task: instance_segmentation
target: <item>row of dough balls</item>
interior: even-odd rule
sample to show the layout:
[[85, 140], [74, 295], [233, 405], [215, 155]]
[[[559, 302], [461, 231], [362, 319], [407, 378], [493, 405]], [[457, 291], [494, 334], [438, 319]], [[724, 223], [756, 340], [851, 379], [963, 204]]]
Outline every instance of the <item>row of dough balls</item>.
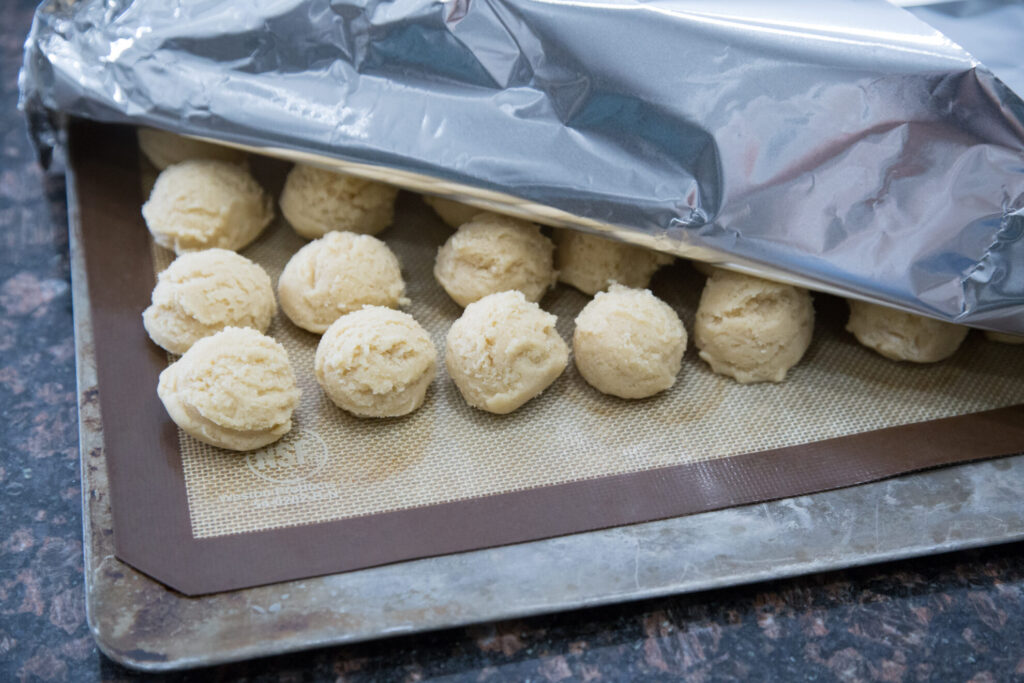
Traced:
[[[556, 230], [554, 241], [545, 236], [537, 225], [512, 217], [474, 210], [474, 214], [461, 224], [438, 251], [434, 271], [435, 278], [455, 302], [464, 307], [488, 294], [513, 289], [521, 291], [529, 301], [538, 302], [557, 281], [568, 284], [591, 296], [605, 289], [613, 282], [636, 288], [646, 288], [655, 270], [674, 261], [672, 256], [572, 230]], [[440, 200], [434, 199], [430, 202], [436, 207]]]
[[[460, 229], [439, 252], [436, 274], [454, 300], [463, 306], [487, 293], [518, 288], [534, 302], [558, 279], [591, 295], [607, 287], [610, 279], [631, 287], [645, 287], [656, 268], [671, 262], [672, 256], [571, 231], [558, 231], [559, 250], [557, 263], [551, 264], [553, 245], [532, 223], [494, 214], [483, 214], [479, 209], [447, 199], [426, 196], [427, 203], [451, 226]], [[249, 172], [245, 152], [152, 129], [139, 129], [140, 148], [161, 172], [142, 213], [156, 243], [179, 253], [216, 247], [239, 251], [254, 240], [273, 219], [273, 203]], [[392, 223], [397, 189], [388, 185], [297, 163], [287, 177], [279, 202], [284, 217], [298, 234], [312, 240], [336, 230], [375, 235]]]
[[[533, 225], [513, 218], [484, 213], [472, 216], [439, 250], [434, 270], [436, 279], [456, 302], [464, 306], [492, 292], [517, 288], [529, 301], [539, 301], [556, 279], [572, 285], [590, 295], [616, 282], [635, 288], [645, 288], [656, 269], [671, 262], [673, 257], [571, 230], [556, 231], [557, 257], [552, 263], [553, 244]], [[814, 309], [809, 291], [752, 276], [704, 266], [708, 278], [695, 317], [695, 342], [701, 358], [717, 373], [729, 376], [741, 383], [782, 382], [789, 370], [800, 361], [810, 344], [814, 323]], [[936, 362], [952, 356], [968, 333], [968, 328], [852, 299], [847, 328], [861, 344], [892, 360], [923, 363]], [[1024, 338], [986, 331], [991, 340], [1022, 344]]]
[[[810, 344], [813, 328], [814, 313], [810, 294], [806, 290], [750, 276], [708, 267], [708, 278], [698, 306], [695, 325], [695, 340], [700, 356], [717, 373], [730, 376], [742, 383], [784, 380], [788, 370], [797, 364]], [[944, 360], [953, 355], [968, 335], [970, 328], [858, 300], [847, 299], [850, 312], [846, 328], [860, 344], [891, 360], [918, 363], [932, 363]], [[1024, 344], [1024, 337], [986, 331], [986, 336], [992, 341], [1014, 344]]]
[[[468, 305], [448, 331], [445, 341], [445, 363], [450, 376], [468, 405], [496, 414], [509, 414], [543, 392], [562, 374], [568, 364], [569, 348], [556, 329], [557, 318], [515, 289], [487, 295]], [[408, 314], [382, 307], [366, 307], [338, 318], [326, 331], [317, 348], [315, 370], [321, 385], [338, 406], [361, 417], [393, 417], [407, 414], [422, 406], [427, 388], [436, 375], [436, 353], [425, 330]], [[600, 391], [628, 398], [647, 397], [669, 388], [675, 381], [686, 345], [686, 332], [675, 311], [648, 291], [613, 285], [608, 292], [597, 295], [577, 317], [573, 345], [575, 362], [583, 377]]]
[[[487, 295], [510, 290], [521, 291], [528, 301], [538, 302], [559, 278], [592, 295], [614, 282], [640, 288], [646, 287], [654, 271], [673, 257], [568, 230], [559, 231], [557, 257], [554, 243], [534, 224], [508, 216], [476, 211], [472, 218], [460, 226], [438, 250], [434, 270], [435, 278], [458, 305], [465, 307]], [[288, 262], [277, 285], [282, 309], [294, 325], [321, 335], [337, 318], [369, 304], [397, 308], [408, 303], [399, 261], [385, 243], [372, 236], [334, 230], [302, 247]]]
[[[779, 382], [784, 380], [789, 370], [799, 362], [810, 345], [814, 323], [814, 311], [811, 296], [807, 290], [739, 273], [711, 268], [697, 308], [694, 335], [700, 358], [709, 364], [714, 372], [732, 377], [740, 383]], [[891, 360], [924, 363], [938, 362], [952, 356], [967, 336], [969, 328], [857, 300], [848, 300], [850, 314], [846, 328], [864, 346]], [[986, 332], [990, 339], [1010, 343], [1023, 343], [1024, 338]]]
[[[138, 136], [141, 150], [160, 172], [149, 198], [143, 207], [143, 216], [156, 244], [180, 253], [210, 248], [242, 249], [257, 238], [275, 216], [272, 200], [250, 173], [246, 154], [241, 151], [152, 129], [139, 129]], [[391, 225], [398, 188], [389, 185], [297, 163], [287, 176], [279, 201], [283, 215], [298, 234], [313, 240], [335, 229], [374, 235]]]
[[[161, 374], [157, 392], [171, 417], [182, 429], [203, 442], [231, 450], [252, 450], [276, 441], [291, 429], [291, 417], [300, 395], [288, 356], [281, 344], [252, 328], [231, 327], [199, 340]], [[447, 333], [445, 361], [450, 376], [468, 405], [496, 414], [512, 412], [547, 389], [566, 369], [569, 349], [555, 329], [557, 319], [515, 289], [487, 296], [469, 305]], [[437, 372], [437, 353], [426, 331], [407, 313], [384, 307], [368, 306], [338, 318], [323, 334], [315, 354], [314, 371], [319, 384], [335, 405], [359, 417], [398, 417], [419, 409]], [[676, 313], [648, 291], [615, 286], [598, 296], [580, 313], [573, 341], [576, 364], [584, 378], [602, 392], [636, 399], [658, 393], [674, 384], [686, 345], [686, 332]], [[629, 326], [614, 323], [625, 318]]]
[[[146, 314], [147, 328], [155, 341], [169, 351], [180, 354], [196, 340], [228, 325], [247, 326], [265, 330], [275, 307], [268, 277], [254, 264], [229, 250], [216, 248], [184, 253], [159, 277], [151, 308]], [[399, 260], [384, 242], [372, 236], [334, 230], [300, 248], [288, 261], [277, 284], [282, 310], [295, 325], [320, 335], [339, 317], [368, 305], [396, 308], [408, 304]], [[533, 224], [496, 214], [479, 213], [470, 222], [463, 225], [438, 251], [434, 275], [454, 300], [463, 307], [491, 293], [516, 289], [536, 303], [554, 283], [557, 274], [552, 261], [553, 243]], [[559, 249], [564, 276], [587, 281], [585, 292], [593, 293], [618, 280], [635, 287], [646, 287], [653, 270], [666, 260], [650, 251], [643, 268], [629, 268], [639, 261], [631, 252], [644, 250], [585, 235], [561, 237]], [[599, 249], [609, 253], [604, 261], [591, 257]], [[611, 259], [610, 255], [622, 250], [625, 258]]]

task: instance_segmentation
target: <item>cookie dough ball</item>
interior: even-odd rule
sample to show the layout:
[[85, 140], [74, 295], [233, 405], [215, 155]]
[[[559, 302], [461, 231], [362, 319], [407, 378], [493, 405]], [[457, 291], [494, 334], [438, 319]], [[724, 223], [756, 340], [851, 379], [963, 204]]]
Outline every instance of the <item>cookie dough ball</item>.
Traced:
[[810, 344], [813, 329], [814, 313], [810, 294], [805, 290], [747, 275], [716, 269], [709, 278], [702, 293], [696, 317], [694, 335], [699, 354], [715, 373], [727, 375], [744, 384], [767, 381], [780, 382], [784, 380], [788, 370], [797, 364]]
[[149, 198], [142, 208], [142, 213], [155, 242], [178, 253], [218, 247], [237, 251], [251, 243], [271, 221], [274, 215], [270, 199], [246, 169], [228, 162], [207, 160], [190, 160], [170, 166], [159, 174]]
[[570, 229], [563, 229], [556, 232], [557, 249], [556, 260], [559, 281], [570, 285], [591, 296], [607, 288], [612, 281], [633, 288], [646, 288], [654, 272], [659, 268], [672, 262], [674, 257], [644, 248], [626, 244]]
[[160, 130], [140, 127], [137, 132], [139, 146], [142, 152], [157, 169], [162, 170], [172, 165], [191, 159], [203, 159], [216, 160], [238, 164], [247, 164], [247, 154], [241, 150], [191, 138]]
[[489, 295], [467, 306], [461, 317], [450, 328], [446, 341], [446, 364], [448, 371], [463, 397], [469, 405], [496, 414], [510, 413], [541, 393], [564, 371], [568, 361], [568, 348], [555, 329], [556, 318], [525, 298], [522, 292], [512, 290]]
[[363, 234], [378, 234], [393, 222], [394, 205], [398, 190], [393, 186], [298, 163], [288, 174], [280, 199], [280, 207], [285, 218], [298, 234], [309, 239], [318, 238], [332, 231], [347, 231]]
[[576, 367], [589, 384], [603, 393], [629, 399], [649, 397], [671, 387], [679, 374], [688, 336], [683, 324], [673, 309], [646, 289], [635, 289], [613, 284], [607, 292], [599, 292], [583, 309], [576, 319], [573, 340], [573, 351]]
[[337, 406], [359, 417], [396, 417], [411, 413], [422, 405], [429, 385], [436, 375], [437, 353], [427, 332], [408, 314], [387, 308], [371, 306], [341, 317], [331, 325], [320, 340], [315, 357], [315, 374], [320, 385]]
[[368, 305], [394, 308], [406, 304], [405, 287], [397, 257], [381, 240], [368, 235], [361, 235], [350, 232], [330, 232], [323, 237], [306, 245], [293, 255], [280, 276], [278, 287], [278, 294], [282, 309], [295, 325], [321, 335], [339, 317]]
[[454, 228], [458, 228], [463, 224], [468, 222], [476, 215], [483, 212], [482, 209], [449, 199], [424, 194], [423, 199], [438, 215], [445, 223]]
[[1024, 336], [1020, 335], [1016, 335], [986, 330], [985, 333], [986, 338], [990, 341], [1008, 344], [1024, 344]]
[[861, 344], [892, 360], [922, 363], [936, 362], [949, 357], [955, 352], [967, 335], [969, 328], [853, 299], [849, 300], [850, 314], [846, 329], [853, 334]]
[[265, 333], [277, 308], [270, 278], [261, 267], [237, 253], [222, 248], [182, 254], [160, 274], [152, 295], [152, 304], [143, 312], [143, 322], [148, 334], [155, 343], [171, 353], [183, 354], [199, 339], [212, 335], [227, 327], [249, 327]]
[[278, 342], [252, 329], [230, 327], [214, 335], [199, 340], [178, 360], [160, 374], [158, 394], [172, 420], [187, 433], [201, 441], [222, 448], [239, 451], [253, 450], [278, 440], [292, 428], [291, 417], [300, 395], [286, 351]]
[[438, 251], [434, 271], [437, 280], [456, 303], [464, 307], [490, 294], [511, 290], [520, 290], [530, 302], [539, 301], [547, 290], [554, 285], [557, 275], [553, 265], [553, 243], [541, 233], [537, 225], [506, 216], [484, 212], [477, 215], [458, 229]]

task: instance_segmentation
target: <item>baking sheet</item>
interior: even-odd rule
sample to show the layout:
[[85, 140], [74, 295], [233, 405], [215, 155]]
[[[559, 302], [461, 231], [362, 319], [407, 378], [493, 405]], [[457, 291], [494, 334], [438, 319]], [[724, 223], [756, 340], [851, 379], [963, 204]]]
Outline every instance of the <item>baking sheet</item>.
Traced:
[[[1021, 520], [996, 507], [990, 527], [959, 523], [943, 540], [933, 533], [930, 544], [918, 538], [902, 547], [876, 535], [886, 524], [876, 524], [875, 548], [858, 542], [844, 550], [824, 543], [820, 550], [793, 539], [782, 559], [777, 549], [755, 563], [750, 559], [720, 573], [710, 570], [720, 559], [747, 554], [748, 547], [736, 547], [723, 554], [721, 546], [706, 558], [692, 557], [693, 547], [714, 545], [707, 535], [717, 519], [730, 521], [728, 540], [766, 552], [762, 508], [786, 519], [788, 509], [801, 520], [785, 524], [808, 536], [829, 536], [799, 510], [826, 495], [825, 505], [832, 508], [826, 493], [791, 501], [698, 516], [428, 560], [192, 600], [183, 599], [113, 559], [109, 552], [109, 511], [103, 510], [107, 495], [94, 376], [90, 376], [94, 353], [82, 291], [84, 282], [79, 239], [74, 239], [77, 337], [82, 391], [83, 475], [93, 496], [86, 498], [90, 619], [105, 650], [127, 663], [148, 668], [169, 668], [311, 646], [323, 642], [342, 642], [383, 635], [395, 630], [416, 630], [715, 585], [860, 562], [901, 552], [909, 554], [1020, 537]], [[539, 587], [516, 599], [492, 600], [493, 591], [481, 592], [486, 585], [512, 572], [516, 591], [526, 581]], [[963, 491], [920, 500], [917, 509], [955, 499], [958, 506], [988, 508], [988, 500], [963, 500]], [[564, 563], [567, 547], [579, 564], [596, 550], [617, 553], [583, 570]], [[837, 519], [852, 533], [861, 512], [851, 509], [832, 510], [821, 519]], [[567, 586], [566, 576], [547, 576], [552, 570], [587, 575], [590, 584]], [[390, 588], [412, 580], [424, 587], [423, 595], [409, 596]], [[621, 585], [623, 563], [633, 556], [632, 588]], [[174, 630], [154, 619], [155, 609], [174, 612]], [[380, 605], [399, 605], [400, 616], [388, 626]], [[693, 582], [687, 569], [680, 580], [679, 568], [709, 562]], [[840, 491], [833, 502], [848, 505], [864, 495]], [[698, 520], [705, 530], [687, 542], [686, 533], [672, 538], [673, 529], [701, 530]], [[983, 466], [1013, 472], [1017, 458]], [[630, 553], [622, 554], [624, 538], [637, 541]], [[286, 602], [291, 622], [276, 621]], [[77, 203], [72, 196], [72, 227], [77, 227]], [[1021, 490], [1012, 474], [1005, 488]], [[282, 623], [289, 623], [289, 633], [274, 631]], [[453, 586], [460, 586], [470, 594], [452, 593]], [[296, 618], [307, 626], [293, 632]], [[744, 541], [747, 524], [753, 535]], [[203, 619], [202, 628], [190, 620]], [[250, 604], [251, 612], [237, 608]]]
[[[272, 331], [290, 350], [305, 393], [291, 438], [245, 457], [210, 448], [183, 434], [168, 417], [153, 388], [170, 358], [149, 341], [139, 321], [155, 277], [150, 237], [141, 219], [137, 150], [132, 129], [87, 124], [72, 130], [71, 157], [80, 170], [79, 197], [92, 310], [98, 325], [96, 350], [118, 557], [177, 590], [195, 595], [675, 516], [846, 486], [940, 465], [1007, 454], [1024, 448], [1024, 403], [1024, 367], [1012, 363], [1020, 349], [978, 341], [941, 366], [922, 367], [891, 363], [859, 347], [842, 330], [845, 308], [841, 301], [823, 299], [819, 340], [787, 383], [744, 387], [716, 375], [692, 357], [677, 388], [646, 401], [622, 401], [591, 390], [571, 369], [540, 397], [510, 416], [494, 416], [469, 409], [442, 373], [417, 414], [392, 421], [359, 421], [335, 410], [312, 380], [311, 365], [317, 338], [282, 321]], [[405, 197], [388, 238], [406, 259], [412, 308], [439, 340], [459, 312], [434, 282], [429, 270], [435, 246], [423, 232], [433, 218], [415, 196]], [[663, 275], [667, 300], [691, 318], [700, 282], [670, 270]], [[264, 250], [265, 264], [281, 266], [290, 253], [291, 230], [280, 224], [246, 252]], [[254, 169], [271, 191], [280, 186], [286, 165], [253, 159]], [[553, 308], [584, 301], [570, 289], [560, 287], [544, 301]]]

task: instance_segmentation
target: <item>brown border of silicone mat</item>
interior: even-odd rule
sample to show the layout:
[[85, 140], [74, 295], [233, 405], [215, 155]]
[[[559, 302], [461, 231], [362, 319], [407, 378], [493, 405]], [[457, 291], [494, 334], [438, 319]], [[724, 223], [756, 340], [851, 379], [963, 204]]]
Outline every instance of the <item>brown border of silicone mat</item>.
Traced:
[[1010, 454], [1024, 450], [1024, 405], [898, 427], [725, 459], [606, 477], [324, 523], [204, 539], [192, 538], [177, 430], [164, 411], [154, 389], [167, 357], [148, 341], [139, 317], [148, 304], [153, 271], [148, 236], [139, 211], [142, 202], [134, 133], [131, 128], [76, 122], [70, 129], [70, 155], [76, 174], [89, 293], [94, 324], [99, 393], [108, 467], [117, 557], [183, 593], [194, 595], [363, 568], [400, 561], [514, 543], [788, 497], [859, 484], [932, 467]]

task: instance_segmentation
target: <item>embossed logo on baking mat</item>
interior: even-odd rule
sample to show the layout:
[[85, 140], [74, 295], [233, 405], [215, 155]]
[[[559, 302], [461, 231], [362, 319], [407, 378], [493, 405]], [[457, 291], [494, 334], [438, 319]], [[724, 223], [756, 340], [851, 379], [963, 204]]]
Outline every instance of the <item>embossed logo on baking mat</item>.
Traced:
[[328, 463], [327, 446], [317, 433], [293, 430], [279, 441], [261, 450], [245, 454], [246, 465], [250, 473], [260, 479], [277, 484], [294, 485], [311, 481]]
[[[1011, 370], [1022, 349], [986, 342], [980, 334], [972, 335], [953, 359], [929, 366], [890, 362], [859, 346], [842, 328], [845, 304], [822, 297], [836, 310], [820, 315], [811, 349], [783, 384], [741, 385], [710, 372], [691, 344], [676, 386], [662, 395], [634, 403], [602, 395], [585, 383], [572, 366], [543, 395], [512, 415], [496, 416], [467, 408], [442, 367], [424, 406], [410, 417], [383, 420], [357, 419], [336, 408], [317, 386], [312, 369], [318, 337], [295, 327], [279, 312], [268, 332], [287, 348], [303, 393], [290, 443], [325, 443], [327, 463], [312, 470], [308, 460], [280, 460], [281, 445], [245, 457], [212, 448], [180, 433], [193, 535], [203, 538], [334, 520], [728, 457], [1016, 404], [1024, 400], [1024, 373]], [[461, 312], [434, 280], [432, 270], [436, 249], [450, 233], [417, 198], [405, 195], [400, 202], [395, 225], [380, 235], [399, 256], [412, 303], [406, 310], [425, 326], [442, 354], [446, 330]], [[703, 278], [685, 265], [659, 273], [651, 287], [680, 313], [690, 333]], [[288, 258], [305, 243], [280, 218], [259, 241], [242, 253], [267, 268], [275, 282]], [[544, 308], [558, 315], [560, 334], [570, 341], [575, 316], [589, 298], [561, 284], [541, 301]], [[154, 247], [156, 267], [166, 267], [172, 254]]]

